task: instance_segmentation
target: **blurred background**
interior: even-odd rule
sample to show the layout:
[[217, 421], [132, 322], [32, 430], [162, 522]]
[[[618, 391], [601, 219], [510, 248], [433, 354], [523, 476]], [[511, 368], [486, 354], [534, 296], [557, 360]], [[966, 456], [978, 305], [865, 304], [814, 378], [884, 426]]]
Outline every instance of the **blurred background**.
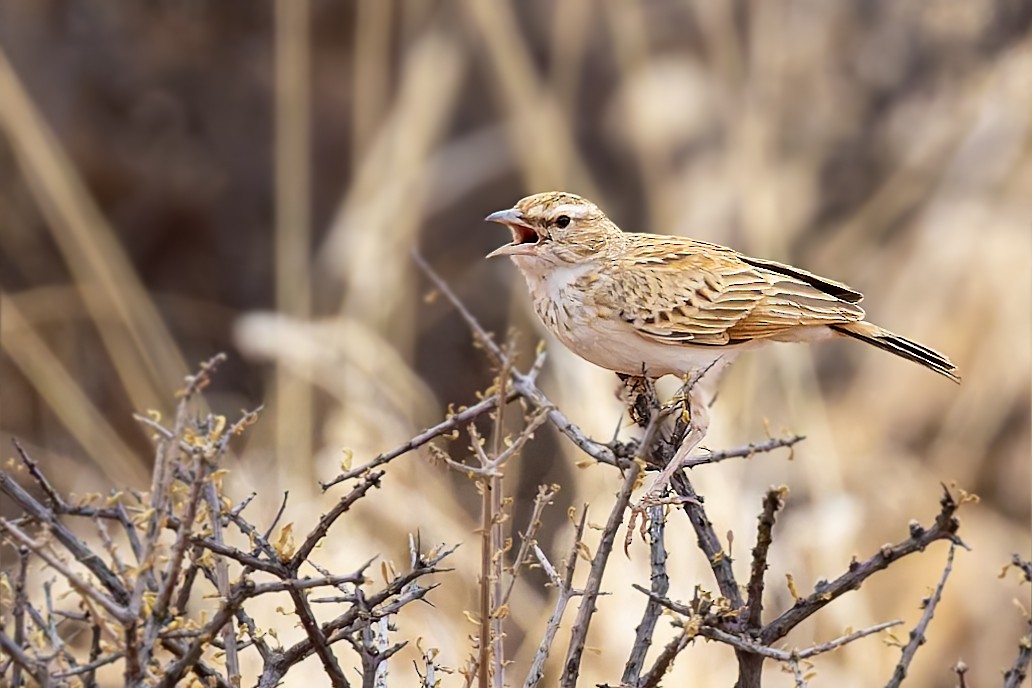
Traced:
[[[218, 414], [266, 404], [262, 420], [238, 445], [230, 475], [237, 498], [259, 491], [250, 516], [263, 524], [290, 489], [287, 517], [301, 531], [336, 499], [314, 485], [338, 473], [344, 447], [360, 462], [397, 445], [491, 383], [491, 369], [450, 305], [434, 295], [409, 256], [418, 247], [491, 331], [517, 330], [525, 366], [540, 338], [550, 347], [541, 386], [591, 436], [609, 439], [621, 416], [613, 376], [573, 357], [546, 337], [533, 318], [522, 280], [509, 262], [481, 260], [509, 234], [480, 218], [532, 192], [561, 188], [591, 197], [624, 229], [690, 235], [837, 278], [864, 292], [870, 319], [950, 354], [965, 378], [960, 388], [912, 364], [851, 342], [775, 347], [741, 358], [720, 389], [707, 446], [727, 448], [790, 430], [809, 436], [788, 462], [787, 452], [697, 469], [693, 477], [719, 533], [734, 532], [733, 554], [744, 573], [764, 489], [785, 483], [791, 495], [775, 532], [767, 609], [770, 616], [793, 604], [783, 576], [790, 572], [802, 592], [906, 533], [909, 519], [931, 520], [944, 481], [982, 497], [960, 513], [966, 543], [928, 637], [911, 670], [913, 685], [953, 685], [956, 660], [969, 664], [968, 685], [994, 685], [1015, 654], [1030, 590], [997, 575], [1012, 553], [1030, 554], [1030, 352], [1032, 348], [1032, 3], [1022, 1], [614, 0], [399, 0], [239, 2], [92, 0], [0, 0], [0, 439], [5, 460], [19, 437], [62, 489], [84, 494], [127, 483], [146, 490], [152, 453], [149, 436], [130, 417], [134, 410], [169, 412], [185, 372], [219, 350], [231, 354], [207, 399]], [[430, 607], [403, 613], [397, 625], [454, 668], [466, 658], [477, 571], [476, 494], [471, 483], [414, 454], [395, 462], [380, 493], [332, 533], [321, 562], [342, 570], [379, 552], [404, 564], [410, 531], [430, 542], [466, 543]], [[541, 432], [506, 476], [518, 529], [539, 483], [558, 482], [563, 488], [540, 540], [557, 562], [571, 541], [566, 507], [590, 502], [592, 522], [604, 522], [620, 477], [607, 467], [576, 468], [577, 453], [551, 431]], [[881, 574], [795, 631], [787, 645], [803, 647], [890, 618], [916, 623], [920, 602], [939, 579], [948, 547], [939, 544]], [[628, 557], [614, 554], [589, 643], [601, 653], [586, 664], [583, 682], [618, 681], [644, 601], [629, 585], [648, 581], [648, 547], [636, 541]], [[871, 637], [817, 661], [818, 685], [865, 686], [888, 678], [899, 650]], [[551, 607], [550, 592], [533, 575], [518, 586], [507, 635], [520, 683]], [[689, 599], [696, 585], [715, 587], [685, 517], [670, 518], [672, 598]], [[730, 686], [737, 670], [731, 650], [698, 642], [669, 677], [701, 686]], [[413, 649], [394, 664], [399, 685], [414, 684]], [[769, 668], [769, 685], [791, 685], [791, 676]], [[674, 633], [662, 623], [657, 648]], [[465, 441], [445, 446], [461, 459]], [[552, 669], [566, 650], [562, 634]]]

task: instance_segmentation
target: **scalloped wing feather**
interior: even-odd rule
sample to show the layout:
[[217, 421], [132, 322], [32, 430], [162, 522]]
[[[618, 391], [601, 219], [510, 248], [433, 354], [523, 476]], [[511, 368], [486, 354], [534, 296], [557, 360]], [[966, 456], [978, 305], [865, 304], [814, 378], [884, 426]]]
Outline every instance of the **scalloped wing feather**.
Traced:
[[865, 311], [855, 304], [863, 296], [845, 285], [779, 263], [750, 259], [722, 246], [676, 237], [628, 234], [628, 249], [615, 267], [614, 301], [623, 319], [629, 322], [645, 337], [662, 342], [717, 346], [775, 337], [797, 327], [837, 324], [862, 320]]

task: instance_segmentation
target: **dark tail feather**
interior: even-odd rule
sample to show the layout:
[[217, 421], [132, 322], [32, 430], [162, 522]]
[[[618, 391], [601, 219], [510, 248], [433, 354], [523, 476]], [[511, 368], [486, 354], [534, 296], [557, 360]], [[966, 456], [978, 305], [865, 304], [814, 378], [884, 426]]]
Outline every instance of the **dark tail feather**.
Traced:
[[944, 355], [934, 350], [865, 321], [846, 323], [831, 326], [837, 331], [924, 366], [958, 383], [960, 379], [955, 365]]

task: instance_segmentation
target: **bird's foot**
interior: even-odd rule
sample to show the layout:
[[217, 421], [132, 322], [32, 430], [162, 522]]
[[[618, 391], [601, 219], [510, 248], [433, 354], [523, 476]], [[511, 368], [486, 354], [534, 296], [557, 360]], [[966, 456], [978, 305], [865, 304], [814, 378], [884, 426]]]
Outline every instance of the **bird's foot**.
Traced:
[[633, 376], [617, 373], [621, 381], [616, 393], [617, 398], [627, 407], [630, 418], [638, 427], [645, 428], [648, 424], [654, 411], [659, 410], [660, 406], [657, 398], [653, 380], [645, 376]]
[[685, 497], [670, 495], [653, 496], [650, 491], [637, 502], [630, 505], [630, 513], [624, 543], [624, 553], [629, 556], [629, 550], [636, 528], [643, 541], [646, 540], [646, 534], [652, 519], [665, 519], [668, 510], [664, 507], [672, 506], [679, 507], [689, 503], [701, 506], [701, 502], [693, 497]]

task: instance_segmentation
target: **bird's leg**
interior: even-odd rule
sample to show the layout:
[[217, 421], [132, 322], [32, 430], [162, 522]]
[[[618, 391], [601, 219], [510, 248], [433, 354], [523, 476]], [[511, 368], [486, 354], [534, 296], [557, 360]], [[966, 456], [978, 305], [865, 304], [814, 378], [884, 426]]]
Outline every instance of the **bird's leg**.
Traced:
[[643, 497], [641, 501], [643, 506], [661, 499], [663, 493], [672, 477], [681, 467], [684, 462], [705, 437], [709, 426], [709, 413], [701, 390], [694, 388], [687, 389], [685, 403], [689, 418], [688, 431], [674, 455], [667, 464], [649, 490]]
[[708, 366], [686, 377], [684, 384], [678, 394], [680, 401], [688, 415], [688, 427], [677, 450], [646, 494], [642, 498], [640, 502], [641, 507], [662, 502], [662, 496], [671, 478], [681, 467], [684, 462], [705, 437], [709, 427], [709, 413], [702, 386], [699, 384], [702, 378], [714, 368], [721, 359], [717, 359]]
[[[689, 431], [678, 453], [684, 452], [682, 459], [678, 461], [679, 465], [705, 439], [710, 423], [709, 406], [703, 398], [703, 393], [700, 389], [697, 393], [689, 393], [688, 403], [689, 415]], [[689, 445], [689, 449], [683, 449]]]

